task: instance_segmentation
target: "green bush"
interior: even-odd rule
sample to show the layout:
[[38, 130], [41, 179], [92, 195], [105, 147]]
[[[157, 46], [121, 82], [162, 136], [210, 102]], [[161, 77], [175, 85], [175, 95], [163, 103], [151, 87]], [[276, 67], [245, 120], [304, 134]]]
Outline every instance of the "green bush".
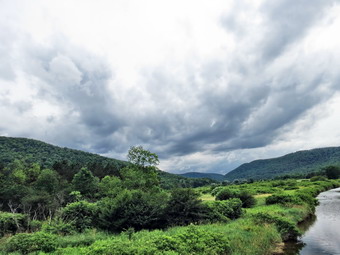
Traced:
[[42, 225], [42, 231], [53, 234], [61, 235], [62, 236], [69, 235], [73, 234], [77, 232], [77, 230], [73, 224], [64, 222], [64, 221], [60, 219], [56, 219], [49, 223], [49, 224], [47, 223]]
[[23, 254], [28, 254], [28, 253], [40, 251], [45, 252], [53, 252], [57, 247], [57, 236], [48, 233], [40, 232], [36, 232], [31, 234], [26, 233], [22, 233], [15, 235], [8, 240], [5, 247], [6, 252], [19, 252]]
[[193, 254], [202, 255], [208, 254], [215, 255], [219, 254], [227, 255], [231, 253], [231, 251], [228, 240], [225, 235], [218, 233], [201, 229], [197, 226], [191, 225], [191, 226], [180, 229], [173, 234], [165, 234], [161, 232], [145, 233], [144, 235], [140, 235], [139, 238], [130, 240], [126, 238], [118, 238], [101, 241], [96, 242], [87, 248], [85, 254], [91, 255], [97, 254], [124, 255], [128, 255], [132, 254], [137, 255], [152, 255], [156, 254], [179, 255], [189, 255]]
[[296, 240], [297, 238], [300, 234], [300, 232], [294, 223], [283, 217], [275, 216], [265, 213], [259, 213], [252, 215], [252, 216], [254, 220], [257, 224], [263, 224], [265, 223], [274, 224], [281, 235], [282, 240], [285, 241], [292, 240]]
[[88, 246], [99, 240], [108, 239], [109, 235], [106, 233], [102, 232], [98, 232], [94, 229], [92, 230], [88, 230], [84, 232], [71, 235], [63, 236], [59, 236], [58, 240], [59, 246], [64, 248], [69, 247], [81, 247]]
[[42, 222], [38, 220], [31, 220], [28, 225], [29, 225], [29, 231], [34, 232], [40, 231], [42, 227]]
[[187, 225], [191, 223], [201, 222], [204, 219], [205, 207], [203, 204], [199, 193], [192, 189], [176, 189], [171, 192], [171, 196], [166, 209], [166, 217], [169, 225], [175, 226], [176, 225]]
[[226, 188], [224, 188], [220, 190], [219, 191], [216, 195], [216, 200], [227, 200], [232, 198], [236, 198], [237, 196], [237, 192], [233, 190]]
[[211, 192], [211, 194], [212, 196], [216, 196], [220, 191], [224, 189], [224, 187], [222, 186], [217, 186], [219, 187], [215, 187]]
[[242, 207], [245, 208], [249, 208], [253, 207], [256, 203], [256, 199], [247, 191], [240, 191], [242, 192], [238, 193], [238, 197], [242, 202]]
[[309, 207], [314, 213], [315, 207], [318, 203], [318, 200], [313, 196], [314, 192], [312, 193], [306, 192], [306, 190], [301, 190], [303, 191], [297, 191], [295, 194], [296, 197], [300, 200], [307, 204], [308, 204]]
[[1, 212], [0, 213], [0, 237], [5, 235], [6, 234], [14, 234], [27, 228], [27, 215], [17, 213]]
[[222, 234], [202, 230], [191, 224], [190, 226], [180, 231], [176, 235], [170, 236], [165, 235], [160, 237], [153, 241], [155, 245], [159, 251], [171, 251], [176, 252], [176, 254], [188, 255], [193, 254], [230, 254], [231, 251], [227, 237]]
[[297, 197], [293, 195], [291, 195], [280, 193], [276, 193], [278, 194], [274, 194], [266, 198], [266, 205], [277, 204], [285, 204], [290, 203], [295, 204], [299, 204], [303, 201]]
[[164, 227], [164, 212], [167, 200], [167, 194], [163, 192], [157, 193], [152, 193], [135, 190], [134, 191], [124, 190], [118, 194], [115, 198], [105, 198], [98, 202], [99, 211], [98, 218], [100, 228], [115, 232], [130, 228], [134, 228], [137, 230], [159, 228]]
[[314, 176], [310, 178], [311, 183], [312, 182], [319, 181], [325, 181], [328, 179], [326, 177], [322, 176]]
[[94, 218], [97, 214], [97, 208], [96, 204], [87, 202], [88, 201], [81, 201], [77, 202], [71, 203], [66, 206], [66, 207], [62, 209], [62, 217], [64, 221], [72, 225], [76, 231], [81, 232], [85, 230], [86, 229], [93, 227], [94, 223]]
[[218, 222], [220, 221], [225, 222], [229, 220], [230, 219], [234, 219], [239, 218], [242, 214], [242, 201], [238, 198], [232, 198], [232, 199], [221, 201], [211, 201], [206, 203], [207, 209], [208, 207], [208, 212], [206, 216], [209, 221], [212, 222]]
[[254, 197], [247, 191], [242, 190], [242, 191], [237, 190], [233, 190], [225, 188], [218, 192], [216, 196], [216, 200], [226, 200], [234, 198], [239, 198], [242, 202], [242, 207], [246, 208], [250, 208], [254, 206], [256, 203], [256, 201]]

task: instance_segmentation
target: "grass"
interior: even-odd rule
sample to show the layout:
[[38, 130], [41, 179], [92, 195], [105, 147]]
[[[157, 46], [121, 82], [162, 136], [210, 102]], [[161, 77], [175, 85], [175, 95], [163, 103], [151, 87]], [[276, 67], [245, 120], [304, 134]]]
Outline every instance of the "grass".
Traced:
[[202, 194], [200, 198], [201, 200], [206, 201], [214, 201], [215, 199], [215, 197], [210, 194]]
[[265, 205], [265, 199], [272, 194], [268, 193], [264, 193], [266, 194], [258, 194], [254, 196], [256, 200], [256, 206], [261, 206]]
[[82, 233], [78, 233], [73, 235], [65, 236], [61, 236], [58, 238], [58, 242], [60, 245], [60, 247], [75, 247], [88, 246], [95, 242], [95, 241], [108, 239], [109, 238], [113, 236], [105, 232], [97, 231], [94, 229]]

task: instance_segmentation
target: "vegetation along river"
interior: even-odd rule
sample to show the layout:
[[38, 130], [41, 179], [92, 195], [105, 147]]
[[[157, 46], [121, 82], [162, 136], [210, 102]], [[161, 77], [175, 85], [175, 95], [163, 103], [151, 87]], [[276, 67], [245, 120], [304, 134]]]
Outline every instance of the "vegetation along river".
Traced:
[[336, 188], [319, 194], [318, 198], [319, 204], [316, 208], [315, 217], [313, 217], [299, 226], [304, 233], [301, 237], [298, 242], [286, 244], [285, 255], [340, 255], [340, 188]]

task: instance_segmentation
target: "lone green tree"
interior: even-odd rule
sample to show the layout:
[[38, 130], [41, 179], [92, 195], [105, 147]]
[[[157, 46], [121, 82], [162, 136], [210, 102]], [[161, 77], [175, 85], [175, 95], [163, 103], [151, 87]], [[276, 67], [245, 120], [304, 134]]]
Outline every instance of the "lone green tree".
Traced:
[[127, 158], [131, 165], [121, 169], [120, 174], [122, 178], [123, 182], [123, 186], [129, 189], [139, 189], [144, 191], [159, 187], [160, 182], [156, 165], [160, 163], [158, 157], [156, 154], [144, 149], [142, 146], [132, 146], [128, 152]]
[[327, 177], [327, 178], [332, 179], [338, 179], [340, 176], [340, 167], [331, 165], [332, 166], [328, 166], [324, 168], [325, 173]]
[[129, 162], [135, 165], [143, 168], [149, 166], [155, 166], [159, 164], [159, 161], [158, 156], [154, 153], [149, 152], [151, 151], [146, 150], [141, 146], [132, 146], [128, 152], [128, 153], [127, 157]]

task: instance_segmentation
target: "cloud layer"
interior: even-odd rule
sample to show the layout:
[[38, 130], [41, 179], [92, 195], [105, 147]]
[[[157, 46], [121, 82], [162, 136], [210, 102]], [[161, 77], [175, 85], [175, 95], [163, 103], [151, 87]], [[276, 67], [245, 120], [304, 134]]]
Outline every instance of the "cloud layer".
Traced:
[[[81, 2], [73, 1], [52, 1], [48, 5], [43, 1], [22, 1], [0, 2], [0, 110], [1, 114], [0, 135], [32, 137], [56, 144], [116, 157], [123, 158], [130, 146], [140, 144], [160, 155], [163, 169], [174, 172], [193, 171], [212, 171], [224, 173], [241, 163], [260, 157], [270, 157], [295, 150], [335, 144], [340, 124], [336, 110], [340, 80], [338, 69], [340, 62], [340, 37], [337, 32], [340, 28], [340, 3], [334, 0], [315, 1], [312, 6], [307, 0], [251, 1], [217, 1], [213, 4], [206, 1], [171, 2], [147, 1], [142, 4], [137, 1], [88, 1]], [[331, 123], [331, 131], [321, 139], [317, 136], [325, 130], [323, 123]]]

